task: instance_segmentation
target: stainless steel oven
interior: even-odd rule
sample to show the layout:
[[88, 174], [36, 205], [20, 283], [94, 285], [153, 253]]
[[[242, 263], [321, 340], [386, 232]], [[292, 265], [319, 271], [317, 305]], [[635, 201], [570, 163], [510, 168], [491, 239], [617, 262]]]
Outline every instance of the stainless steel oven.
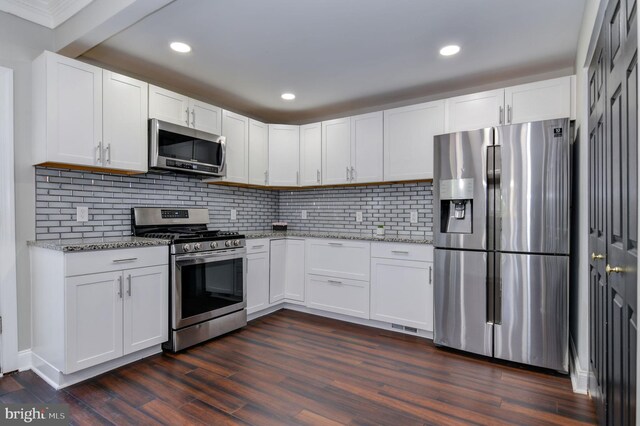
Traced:
[[172, 270], [172, 298], [173, 302], [172, 323], [173, 329], [179, 329], [244, 309], [246, 305], [246, 248], [242, 248], [210, 252], [178, 254], [171, 256]]

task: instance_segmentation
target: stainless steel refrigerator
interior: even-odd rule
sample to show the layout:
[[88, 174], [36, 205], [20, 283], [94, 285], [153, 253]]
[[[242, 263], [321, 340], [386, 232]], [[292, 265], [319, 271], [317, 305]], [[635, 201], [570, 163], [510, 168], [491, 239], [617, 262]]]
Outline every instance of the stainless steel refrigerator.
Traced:
[[482, 129], [436, 136], [434, 142], [434, 169], [435, 319], [434, 342], [439, 345], [511, 361], [568, 372], [568, 311], [570, 166], [569, 119], [559, 119]]

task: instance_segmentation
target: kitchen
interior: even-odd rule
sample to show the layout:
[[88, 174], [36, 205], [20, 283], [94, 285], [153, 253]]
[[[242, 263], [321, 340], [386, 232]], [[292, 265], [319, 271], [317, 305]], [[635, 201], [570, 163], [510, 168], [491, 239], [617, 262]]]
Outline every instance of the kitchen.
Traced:
[[[355, 50], [360, 30], [367, 38], [385, 13], [410, 22], [409, 37], [422, 26], [408, 18], [412, 9], [394, 8], [382, 0], [368, 11], [361, 27], [348, 28], [349, 11], [329, 11], [314, 3], [297, 6], [283, 0], [269, 16], [276, 22], [286, 21], [285, 9], [298, 19], [294, 25], [304, 37], [298, 46], [283, 29], [259, 55], [260, 37], [233, 31], [245, 8], [180, 1], [141, 5], [141, 1], [100, 14], [100, 2], [77, 2], [77, 11], [53, 29], [22, 20], [15, 4], [3, 14], [0, 36], [11, 48], [0, 54], [0, 66], [14, 69], [15, 159], [15, 241], [14, 322], [3, 306], [2, 371], [31, 370], [5, 379], [26, 395], [38, 376], [61, 391], [43, 398], [90, 399], [92, 389], [128, 413], [120, 397], [106, 383], [129, 374], [145, 384], [139, 373], [176, 365], [187, 375], [222, 373], [214, 382], [230, 390], [247, 372], [230, 361], [236, 355], [248, 363], [260, 345], [283, 345], [264, 352], [290, 367], [252, 366], [262, 379], [250, 383], [290, 395], [302, 381], [313, 387], [316, 398], [330, 398], [321, 388], [361, 395], [359, 415], [351, 418], [333, 404], [267, 402], [232, 391], [233, 408], [198, 396], [191, 413], [209, 411], [256, 423], [256, 412], [281, 408], [279, 422], [318, 423], [324, 417], [344, 424], [359, 418], [384, 424], [400, 411], [407, 421], [448, 422], [429, 402], [453, 397], [450, 393], [432, 393], [392, 365], [393, 358], [409, 362], [388, 343], [415, 359], [414, 374], [423, 375], [431, 358], [460, 367], [455, 386], [463, 385], [467, 367], [482, 365], [485, 372], [504, 376], [507, 383], [491, 402], [508, 408], [477, 413], [509, 422], [522, 405], [507, 403], [508, 381], [541, 380], [540, 386], [559, 386], [558, 394], [581, 409], [553, 408], [554, 414], [592, 422], [603, 413], [609, 423], [617, 423], [601, 394], [591, 387], [592, 340], [587, 239], [589, 176], [588, 136], [590, 63], [605, 14], [626, 17], [635, 33], [635, 2], [582, 2], [560, 7], [564, 22], [544, 22], [543, 6], [505, 6], [503, 12], [513, 17], [525, 11], [540, 18], [527, 37], [538, 41], [540, 28], [567, 28], [560, 44], [553, 36], [527, 54], [539, 61], [529, 66], [521, 44], [512, 50], [513, 62], [474, 77], [456, 65], [474, 50], [467, 41], [454, 56], [440, 56], [438, 49], [460, 36], [434, 22], [433, 49], [426, 64], [434, 73], [433, 81], [408, 71], [400, 89], [387, 85], [388, 96], [376, 88], [384, 79], [356, 84], [355, 70], [370, 68], [371, 75], [394, 75], [387, 63], [366, 67], [369, 47]], [[434, 137], [441, 134], [570, 117], [579, 144], [573, 143], [573, 209], [571, 235], [571, 279], [563, 326], [567, 329], [559, 375], [491, 361], [434, 346], [437, 262], [433, 243], [440, 217], [438, 166], [434, 159]], [[176, 322], [174, 283], [190, 276], [205, 280], [208, 273], [225, 269], [234, 272], [223, 273], [236, 290], [246, 285], [246, 319], [229, 326], [204, 318], [191, 325]], [[224, 149], [209, 158], [210, 175], [169, 171], [166, 167], [201, 168], [203, 162], [149, 150], [149, 140], [163, 131], [184, 137], [185, 128], [196, 132], [194, 146], [212, 134], [224, 137]], [[305, 25], [322, 25], [319, 16], [330, 16], [353, 56], [341, 63], [345, 82], [310, 64], [323, 38], [305, 30]], [[219, 30], [233, 32], [237, 50], [256, 43], [255, 58], [265, 62], [249, 77], [237, 54], [213, 43], [220, 64], [201, 54], [204, 29], [197, 26], [204, 9], [218, 18]], [[394, 408], [383, 390], [359, 389], [374, 370], [388, 379], [392, 390], [422, 394], [415, 410]], [[306, 59], [296, 61], [275, 88], [256, 84], [289, 50], [297, 51], [307, 45]], [[235, 249], [242, 260], [229, 260], [224, 268], [199, 266], [199, 273], [176, 272], [185, 256], [195, 261]], [[132, 407], [158, 420], [140, 407], [186, 415], [161, 396], [143, 392]], [[173, 352], [166, 345], [188, 329], [201, 341], [224, 334], [202, 345]], [[377, 369], [361, 369], [352, 383], [321, 367], [326, 356], [337, 371], [378, 362]], [[358, 347], [391, 351], [379, 356], [350, 348], [344, 360], [329, 350], [333, 339], [343, 347], [355, 338]], [[168, 249], [169, 237], [140, 241], [147, 227], [179, 238]], [[185, 20], [160, 41], [152, 39], [175, 16]], [[177, 40], [193, 44], [193, 52], [173, 52], [167, 43]], [[136, 208], [157, 207], [150, 220], [137, 221]], [[150, 128], [149, 119], [180, 127], [180, 132]], [[390, 30], [376, 40], [390, 50], [397, 41]], [[562, 60], [544, 53], [555, 45], [567, 47]], [[250, 17], [268, 13], [267, 9], [248, 3]], [[306, 362], [319, 375], [315, 382], [300, 367]], [[601, 262], [613, 284], [620, 274]], [[460, 5], [437, 11], [445, 16], [459, 13]], [[276, 222], [287, 222], [287, 232], [271, 229]], [[526, 413], [531, 422], [548, 408]], [[291, 91], [298, 95], [294, 101], [278, 98]], [[311, 9], [319, 18], [298, 18]], [[163, 168], [152, 162], [166, 156]], [[416, 17], [426, 11], [413, 4]], [[284, 50], [270, 58], [275, 45]], [[155, 383], [171, 384], [155, 375]]]

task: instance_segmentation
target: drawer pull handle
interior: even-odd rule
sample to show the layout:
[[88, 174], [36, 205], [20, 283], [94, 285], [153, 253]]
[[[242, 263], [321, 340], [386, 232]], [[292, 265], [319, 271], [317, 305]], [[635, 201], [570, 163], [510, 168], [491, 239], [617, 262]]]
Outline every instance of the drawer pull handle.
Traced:
[[328, 244], [332, 246], [343, 246], [343, 243], [339, 243], [329, 242]]
[[335, 284], [340, 285], [344, 283], [342, 281], [332, 280], [326, 280], [331, 284]]
[[409, 251], [397, 250], [392, 250], [392, 253], [401, 254], [407, 254], [411, 253]]
[[138, 260], [137, 256], [132, 258], [118, 259], [113, 260], [113, 263], [121, 263], [130, 262]]
[[266, 245], [262, 244], [260, 245], [255, 245], [251, 247], [254, 249], [261, 248], [265, 246]]

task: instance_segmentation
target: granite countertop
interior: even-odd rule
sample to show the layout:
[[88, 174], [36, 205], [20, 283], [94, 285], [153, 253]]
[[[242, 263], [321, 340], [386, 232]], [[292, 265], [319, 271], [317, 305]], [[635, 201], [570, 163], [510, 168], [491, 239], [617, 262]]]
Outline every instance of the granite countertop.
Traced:
[[123, 236], [121, 237], [95, 238], [56, 240], [46, 240], [28, 241], [27, 245], [37, 247], [66, 252], [74, 252], [98, 250], [118, 249], [144, 247], [170, 245], [170, 240], [160, 239], [145, 238], [130, 236]]
[[313, 238], [343, 239], [350, 240], [357, 240], [385, 242], [408, 243], [425, 244], [432, 245], [433, 241], [423, 236], [387, 235], [381, 237], [370, 233], [347, 233], [325, 232], [297, 231], [247, 231], [242, 233], [247, 239], [268, 238], [281, 238], [290, 237]]

